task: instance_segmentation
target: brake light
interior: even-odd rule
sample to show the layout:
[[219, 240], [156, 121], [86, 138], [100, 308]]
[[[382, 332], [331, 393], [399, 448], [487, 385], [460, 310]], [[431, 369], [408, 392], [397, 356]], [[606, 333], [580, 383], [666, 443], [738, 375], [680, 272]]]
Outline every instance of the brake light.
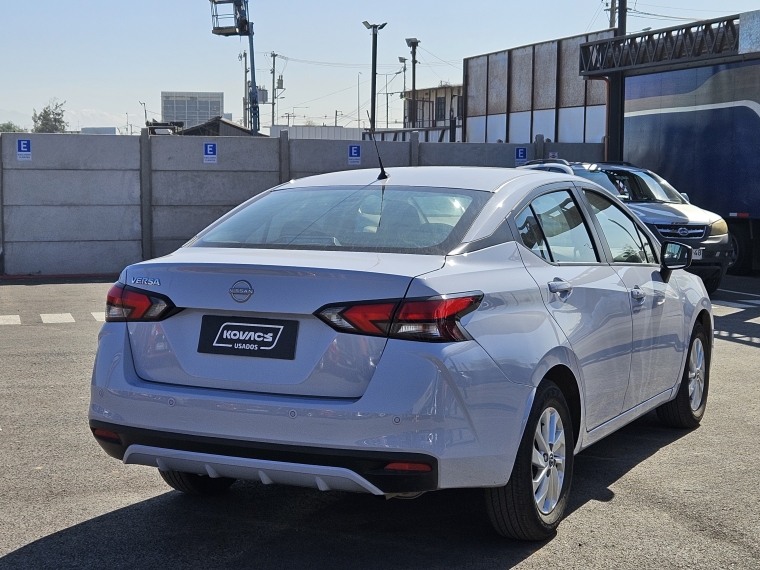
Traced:
[[429, 465], [424, 463], [396, 462], [387, 464], [384, 468], [384, 470], [389, 471], [414, 472], [431, 472], [433, 468]]
[[177, 309], [167, 297], [150, 292], [126, 286], [120, 283], [116, 283], [112, 286], [107, 295], [105, 318], [106, 322], [141, 321], [157, 321], [169, 316]]
[[392, 338], [433, 342], [454, 342], [467, 340], [471, 338], [459, 323], [460, 319], [477, 308], [483, 297], [482, 293], [469, 294], [447, 295], [424, 299], [389, 300], [370, 302], [350, 303], [326, 306], [317, 311], [315, 315], [338, 331], [375, 336], [384, 336]]

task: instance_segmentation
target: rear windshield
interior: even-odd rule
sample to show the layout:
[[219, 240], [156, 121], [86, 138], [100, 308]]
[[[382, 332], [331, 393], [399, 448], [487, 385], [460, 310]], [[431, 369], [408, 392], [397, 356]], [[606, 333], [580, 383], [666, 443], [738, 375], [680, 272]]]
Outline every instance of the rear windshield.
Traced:
[[593, 181], [611, 192], [620, 199], [638, 202], [652, 202], [685, 203], [683, 197], [666, 181], [652, 172], [644, 171], [633, 172], [624, 170], [602, 169], [588, 170], [584, 168], [575, 169], [576, 174]]
[[204, 247], [285, 249], [432, 254], [446, 254], [459, 244], [473, 221], [492, 194], [488, 192], [460, 189], [389, 186], [383, 191], [379, 184], [365, 187], [319, 187], [276, 190], [260, 198], [208, 230], [191, 246]]

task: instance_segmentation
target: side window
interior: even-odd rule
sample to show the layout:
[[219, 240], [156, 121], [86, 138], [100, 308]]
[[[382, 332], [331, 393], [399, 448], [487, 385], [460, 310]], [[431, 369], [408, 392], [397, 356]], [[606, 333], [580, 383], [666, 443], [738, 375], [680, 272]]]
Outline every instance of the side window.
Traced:
[[644, 252], [647, 258], [647, 263], [655, 264], [658, 263], [654, 248], [651, 241], [643, 231], [639, 227], [639, 236], [643, 245]]
[[593, 212], [599, 223], [610, 248], [615, 263], [654, 263], [654, 258], [651, 246], [646, 239], [648, 250], [647, 252], [635, 223], [616, 205], [610, 199], [592, 191], [584, 190]]
[[527, 206], [516, 218], [516, 222], [522, 243], [535, 254], [547, 261], [551, 261], [545, 242], [543, 233], [536, 219], [530, 206]]
[[568, 191], [557, 191], [537, 197], [531, 204], [531, 208], [540, 225], [548, 245], [550, 254], [554, 262], [573, 262], [590, 263], [597, 262], [598, 258], [590, 235], [576, 202]]

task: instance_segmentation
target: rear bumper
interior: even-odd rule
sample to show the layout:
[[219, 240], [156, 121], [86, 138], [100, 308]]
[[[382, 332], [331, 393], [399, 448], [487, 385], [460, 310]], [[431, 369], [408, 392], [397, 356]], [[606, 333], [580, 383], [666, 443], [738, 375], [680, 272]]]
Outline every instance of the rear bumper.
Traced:
[[[438, 460], [426, 454], [328, 449], [225, 439], [156, 431], [91, 420], [89, 427], [117, 433], [121, 443], [94, 436], [107, 454], [128, 464], [138, 464], [173, 470], [206, 474], [212, 477], [226, 477], [317, 488], [321, 490], [338, 490], [376, 494], [409, 493], [434, 490], [438, 488]], [[422, 463], [430, 466], [430, 471], [410, 473], [384, 470], [387, 464], [396, 462]]]

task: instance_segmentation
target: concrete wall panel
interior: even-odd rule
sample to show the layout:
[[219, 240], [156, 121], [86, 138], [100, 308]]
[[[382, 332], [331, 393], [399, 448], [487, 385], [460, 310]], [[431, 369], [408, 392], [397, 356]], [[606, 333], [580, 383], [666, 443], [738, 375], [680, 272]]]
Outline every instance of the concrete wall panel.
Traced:
[[508, 52], [501, 52], [487, 56], [489, 60], [488, 69], [488, 115], [507, 113], [508, 66]]
[[4, 201], [7, 206], [21, 205], [140, 205], [139, 170], [110, 171], [100, 170], [9, 170], [5, 172], [4, 193]]
[[[290, 145], [290, 172], [318, 172], [322, 173], [356, 169], [377, 168], [379, 164], [375, 147], [372, 141], [339, 141], [317, 140], [291, 140]], [[409, 166], [409, 143], [379, 141], [377, 144], [384, 166]], [[348, 146], [357, 144], [361, 146], [361, 165], [348, 165]]]
[[576, 107], [584, 105], [585, 81], [578, 73], [578, 63], [580, 60], [580, 44], [586, 41], [584, 36], [577, 37], [561, 40], [560, 45], [560, 66], [559, 75], [560, 81], [559, 92], [560, 96], [559, 107]]
[[14, 275], [37, 274], [48, 275], [95, 274], [118, 274], [125, 266], [141, 261], [141, 241], [59, 241], [51, 242], [41, 241], [39, 242], [19, 242], [6, 244], [5, 272]]
[[556, 102], [557, 53], [557, 41], [535, 45], [535, 69], [533, 91], [533, 106], [534, 110], [548, 109], [554, 109]]
[[161, 239], [154, 241], [154, 253], [156, 257], [160, 257], [166, 255], [175, 251], [180, 248], [180, 247], [189, 240], [183, 239], [172, 240], [170, 239]]
[[234, 208], [234, 206], [153, 206], [153, 229], [154, 243], [164, 240], [188, 240], [223, 215]]
[[511, 55], [511, 65], [509, 78], [510, 100], [510, 112], [516, 112], [527, 111], [531, 109], [532, 80], [533, 50], [530, 46], [512, 50]]
[[[84, 136], [77, 134], [45, 134], [5, 133], [1, 140], [3, 169], [14, 169], [33, 170], [44, 169], [67, 170], [139, 170], [139, 138], [114, 135], [100, 135]], [[17, 161], [17, 139], [30, 139], [32, 148], [32, 161]]]
[[[476, 144], [448, 144], [420, 143], [420, 150], [421, 164], [432, 166], [437, 165], [479, 166], [494, 167], [515, 167], [515, 147], [520, 146], [513, 144], [492, 144], [488, 143]], [[533, 147], [531, 144], [528, 148], [528, 159], [533, 159]]]
[[487, 69], [487, 56], [481, 56], [464, 61], [467, 68], [467, 94], [466, 109], [465, 113], [468, 118], [486, 115], [486, 109]]
[[569, 161], [588, 162], [599, 162], [604, 160], [604, 145], [600, 143], [596, 144], [586, 144], [580, 143], [576, 144], [564, 143], [545, 143], [545, 152], [547, 158], [549, 152], [558, 152], [558, 157]]
[[279, 172], [214, 172], [192, 171], [155, 171], [152, 177], [153, 204], [157, 206], [177, 205], [190, 206], [221, 205], [225, 206], [236, 205], [266, 190], [279, 184]]
[[[153, 170], [191, 170], [212, 171], [279, 171], [279, 148], [278, 139], [265, 137], [219, 137], [173, 136], [151, 136]], [[217, 146], [217, 164], [205, 164], [203, 151], [205, 142], [215, 142]]]
[[13, 242], [86, 241], [115, 240], [141, 240], [140, 206], [4, 206], [5, 235], [6, 244]]

